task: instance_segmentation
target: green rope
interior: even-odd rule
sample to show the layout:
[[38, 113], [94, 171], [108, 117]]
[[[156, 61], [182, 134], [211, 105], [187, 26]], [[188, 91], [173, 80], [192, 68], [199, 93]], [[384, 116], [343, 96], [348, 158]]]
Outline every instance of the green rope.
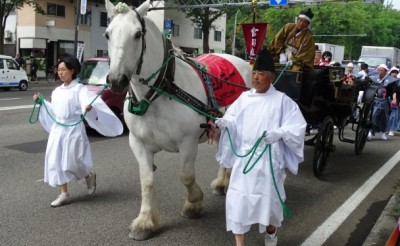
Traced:
[[274, 187], [278, 197], [283, 210], [284, 216], [288, 217], [292, 216], [292, 213], [288, 208], [285, 203], [284, 203], [278, 188], [277, 185], [275, 176], [274, 171], [272, 164], [272, 154], [271, 149], [272, 149], [270, 144], [267, 144], [260, 155], [257, 158], [252, 165], [248, 168], [249, 165], [255, 153], [255, 152], [263, 138], [265, 137], [266, 133], [266, 131], [264, 131], [261, 137], [259, 137], [254, 145], [249, 151], [249, 152], [243, 155], [238, 154], [235, 149], [233, 145], [233, 142], [228, 128], [226, 128], [230, 143], [231, 148], [236, 157], [240, 157], [238, 158], [243, 158], [247, 156], [251, 153], [251, 155], [244, 168], [243, 169], [243, 174], [247, 174], [248, 173], [254, 168], [256, 164], [264, 154], [268, 148], [269, 152], [269, 156], [270, 170], [272, 176], [273, 182]]
[[288, 68], [290, 64], [288, 63], [286, 63], [285, 67], [284, 67], [279, 75], [275, 80], [273, 83], [274, 86], [276, 83], [277, 83], [284, 72]]
[[147, 85], [150, 80], [156, 77], [157, 74], [160, 73], [161, 70], [167, 65], [168, 65], [169, 61], [173, 58], [175, 58], [175, 56], [173, 55], [169, 55], [169, 56], [161, 66], [158, 70], [151, 74], [148, 78], [143, 80], [143, 83]]
[[280, 203], [283, 209], [283, 212], [285, 217], [289, 217], [292, 216], [292, 213], [283, 201], [282, 197], [281, 196], [277, 186], [276, 181], [272, 164], [272, 157], [271, 148], [269, 148], [269, 157], [270, 167], [270, 171], [272, 175], [274, 187], [278, 196]]
[[232, 138], [231, 137], [230, 132], [228, 128], [226, 128], [230, 144], [231, 150], [233, 151], [234, 155], [240, 158], [242, 158], [246, 157], [251, 154], [251, 155], [245, 166], [243, 170], [243, 174], [246, 174], [252, 170], [261, 157], [265, 152], [269, 145], [266, 145], [266, 146], [262, 152], [255, 161], [248, 169], [248, 167], [251, 161], [254, 156], [257, 149], [263, 138], [265, 137], [266, 131], [263, 132], [262, 136], [257, 139], [255, 144], [253, 146], [247, 153], [242, 155], [238, 153], [237, 152], [234, 147], [233, 144]]
[[[42, 96], [40, 96], [34, 101], [34, 105], [29, 118], [29, 123], [32, 124], [38, 123], [37, 122], [39, 118], [40, 109], [40, 105], [42, 104], [44, 100]], [[32, 118], [36, 108], [37, 104], [39, 104], [38, 111], [36, 115], [36, 117], [33, 121]]]
[[[37, 104], [42, 105], [44, 105], [44, 107], [47, 113], [52, 120], [57, 124], [62, 126], [69, 127], [75, 126], [81, 123], [84, 119], [88, 111], [86, 110], [79, 121], [75, 123], [69, 124], [62, 123], [57, 121], [54, 117], [49, 111], [49, 110], [44, 102], [44, 99], [42, 94], [40, 94], [38, 98], [34, 101], [34, 106], [30, 115], [29, 121], [31, 124], [35, 124], [38, 120], [40, 111], [40, 105], [35, 120], [32, 120], [33, 115]], [[107, 85], [104, 85], [102, 90], [98, 94], [90, 103], [89, 106], [91, 106], [98, 97], [101, 96], [101, 95], [107, 87]]]

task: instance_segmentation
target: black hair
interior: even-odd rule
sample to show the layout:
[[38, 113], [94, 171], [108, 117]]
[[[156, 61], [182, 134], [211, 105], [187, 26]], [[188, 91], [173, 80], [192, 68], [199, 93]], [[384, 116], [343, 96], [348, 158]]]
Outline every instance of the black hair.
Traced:
[[361, 66], [361, 70], [369, 69], [368, 68], [368, 64], [366, 63], [362, 63]]
[[329, 57], [329, 61], [333, 60], [332, 59], [332, 55], [333, 56], [331, 52], [329, 51], [324, 51], [322, 54], [322, 58], [325, 59], [327, 57]]
[[69, 54], [64, 54], [64, 55], [60, 57], [60, 60], [57, 65], [57, 68], [59, 64], [63, 62], [68, 69], [73, 70], [74, 70], [74, 72], [72, 76], [72, 79], [76, 79], [76, 78], [79, 73], [81, 69], [81, 65], [79, 61], [76, 57]]

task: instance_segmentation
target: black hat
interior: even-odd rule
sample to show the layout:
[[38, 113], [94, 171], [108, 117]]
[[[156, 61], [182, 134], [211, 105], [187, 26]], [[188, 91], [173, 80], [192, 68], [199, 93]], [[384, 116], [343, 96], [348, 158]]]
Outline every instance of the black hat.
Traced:
[[308, 9], [302, 10], [300, 13], [299, 18], [302, 18], [308, 21], [309, 22], [311, 22], [311, 18], [312, 19], [314, 15], [309, 7]]
[[253, 70], [260, 70], [269, 71], [275, 73], [275, 67], [272, 55], [271, 54], [267, 49], [264, 49], [260, 51], [253, 67]]

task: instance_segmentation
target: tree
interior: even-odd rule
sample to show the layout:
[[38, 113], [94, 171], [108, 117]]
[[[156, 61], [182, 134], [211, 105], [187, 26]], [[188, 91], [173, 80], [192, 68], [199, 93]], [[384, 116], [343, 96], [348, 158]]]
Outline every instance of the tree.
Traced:
[[[221, 16], [227, 13], [232, 12], [232, 8], [226, 7], [222, 7], [217, 9], [208, 7], [203, 7], [201, 8], [194, 8], [180, 9], [180, 11], [184, 12], [188, 18], [200, 28], [201, 28], [203, 36], [203, 53], [209, 53], [210, 50], [209, 45], [209, 39], [210, 29], [214, 27], [212, 23]], [[213, 3], [213, 1], [209, 1], [202, 3], [205, 5]], [[179, 4], [181, 0], [175, 0], [176, 3]]]
[[[311, 26], [311, 29], [314, 35], [315, 42], [320, 43], [331, 43], [345, 46], [345, 59], [358, 59], [363, 45], [384, 46], [391, 46], [400, 48], [400, 17], [400, 11], [393, 10], [391, 6], [385, 6], [381, 4], [365, 4], [359, 0], [358, 1], [338, 2], [325, 2], [317, 6], [296, 5], [284, 8], [268, 7], [259, 7], [258, 12], [262, 16], [263, 22], [268, 22], [268, 26], [266, 38], [264, 44], [266, 45], [283, 25], [290, 22], [294, 22], [301, 10], [307, 8], [311, 8], [314, 14]], [[242, 45], [243, 39], [239, 34], [236, 42], [237, 54], [244, 58], [244, 50], [240, 51], [239, 49]], [[233, 30], [232, 26], [234, 22], [234, 15], [229, 15], [227, 21], [227, 30]], [[228, 31], [226, 40], [230, 39], [232, 31]], [[241, 11], [238, 19], [244, 18], [245, 14]]]
[[44, 14], [44, 13], [43, 9], [39, 6], [36, 0], [0, 0], [0, 17], [2, 20], [0, 30], [0, 54], [4, 54], [4, 33], [7, 20], [7, 19], [11, 12], [17, 9], [21, 8], [26, 4], [34, 7], [36, 12]]

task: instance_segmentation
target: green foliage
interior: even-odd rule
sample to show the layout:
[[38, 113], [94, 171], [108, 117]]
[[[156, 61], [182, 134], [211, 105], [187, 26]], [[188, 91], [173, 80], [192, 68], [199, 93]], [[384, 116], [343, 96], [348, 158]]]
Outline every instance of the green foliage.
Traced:
[[[203, 53], [209, 53], [209, 37], [210, 29], [214, 27], [212, 23], [218, 18], [223, 15], [232, 13], [233, 8], [226, 6], [228, 7], [224, 7], [216, 9], [207, 7], [201, 8], [192, 8], [178, 9], [185, 13], [187, 18], [189, 19], [199, 27], [202, 29], [203, 35]], [[180, 4], [184, 4], [184, 0], [175, 0], [175, 3]], [[208, 1], [203, 4], [209, 4], [213, 3], [213, 1]]]
[[[361, 50], [361, 46], [365, 45], [384, 46], [392, 46], [400, 48], [400, 11], [391, 9], [380, 4], [365, 4], [360, 0], [344, 2], [337, 1], [333, 2], [325, 2], [317, 6], [311, 6], [297, 5], [287, 8], [259, 7], [258, 12], [262, 18], [262, 22], [268, 22], [267, 36], [264, 42], [265, 46], [274, 36], [283, 25], [289, 22], [294, 22], [301, 10], [307, 8], [311, 8], [314, 14], [312, 22], [311, 29], [314, 35], [315, 42], [320, 43], [331, 43], [345, 46], [345, 59], [358, 59]], [[230, 53], [233, 33], [234, 14], [228, 16], [227, 25], [227, 52]], [[236, 54], [244, 58], [244, 42], [241, 31], [237, 33], [236, 40]], [[238, 21], [238, 24], [242, 22], [247, 23], [253, 21], [245, 18], [250, 14], [246, 8], [242, 8], [238, 16], [238, 20], [244, 19], [244, 21]]]

